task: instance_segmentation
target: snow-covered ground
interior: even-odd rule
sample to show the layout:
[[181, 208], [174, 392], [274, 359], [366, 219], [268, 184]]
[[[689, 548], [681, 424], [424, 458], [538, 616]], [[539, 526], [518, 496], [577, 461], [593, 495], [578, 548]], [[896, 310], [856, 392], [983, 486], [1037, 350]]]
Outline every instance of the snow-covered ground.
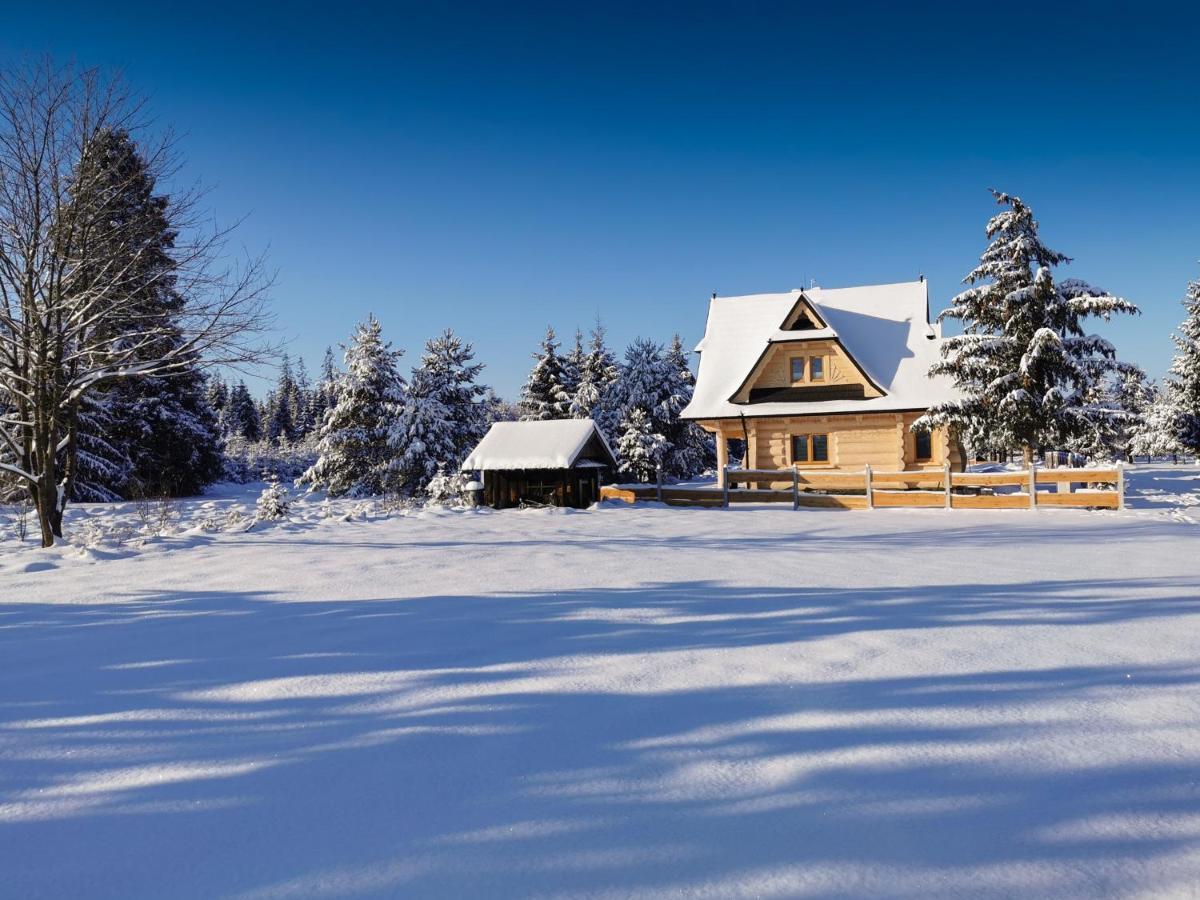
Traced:
[[155, 511], [127, 506], [76, 508], [68, 525], [92, 545], [43, 551], [0, 541], [0, 897], [21, 897], [831, 897], [1197, 897], [1200, 858], [1200, 473], [1195, 466], [1135, 468], [1127, 512], [885, 510], [854, 512], [738, 507], [727, 510], [632, 508], [487, 512], [386, 511], [351, 502], [298, 504], [291, 522], [255, 526], [229, 521], [232, 506], [251, 516], [255, 492], [239, 487], [165, 511], [166, 534], [141, 545]]

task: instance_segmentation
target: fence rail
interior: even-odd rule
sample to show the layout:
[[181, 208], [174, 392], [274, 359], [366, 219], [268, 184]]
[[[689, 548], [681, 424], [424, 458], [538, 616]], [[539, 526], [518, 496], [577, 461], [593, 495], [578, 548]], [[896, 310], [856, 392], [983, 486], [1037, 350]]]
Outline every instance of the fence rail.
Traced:
[[[991, 473], [955, 473], [949, 468], [901, 471], [866, 468], [862, 472], [749, 469], [726, 468], [721, 488], [679, 488], [658, 484], [629, 487], [608, 486], [601, 488], [601, 498], [633, 503], [639, 500], [656, 500], [671, 505], [728, 506], [732, 503], [791, 503], [794, 509], [806, 507], [856, 509], [895, 508], [998, 509], [1035, 509], [1039, 506], [1124, 509], [1124, 467], [1120, 462], [1113, 468], [1039, 469]], [[1018, 488], [996, 494], [994, 488]]]

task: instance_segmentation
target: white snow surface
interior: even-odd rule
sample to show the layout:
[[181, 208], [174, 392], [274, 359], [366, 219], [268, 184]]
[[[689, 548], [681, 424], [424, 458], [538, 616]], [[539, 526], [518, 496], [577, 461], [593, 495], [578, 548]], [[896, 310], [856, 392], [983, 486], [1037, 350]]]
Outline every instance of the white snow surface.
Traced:
[[484, 437], [463, 463], [462, 470], [470, 471], [568, 468], [574, 465], [582, 452], [595, 437], [608, 452], [608, 459], [595, 461], [615, 466], [612, 452], [592, 419], [565, 419], [540, 421], [506, 421], [493, 423]]
[[[820, 414], [924, 409], [938, 402], [957, 398], [952, 379], [927, 375], [931, 365], [940, 359], [940, 336], [928, 321], [926, 281], [835, 289], [817, 288], [780, 293], [714, 298], [710, 303], [705, 335], [695, 349], [701, 354], [693, 399], [680, 415], [690, 419], [795, 415], [800, 405], [804, 414]], [[737, 404], [730, 401], [771, 343], [837, 338], [866, 373], [884, 392], [884, 396], [860, 400], [837, 400], [797, 403], [782, 402]], [[780, 331], [782, 325], [802, 294], [829, 327], [807, 331]]]
[[224, 487], [215, 496], [179, 504], [165, 535], [137, 545], [138, 512], [132, 504], [73, 507], [67, 526], [94, 544], [41, 550], [0, 539], [0, 897], [20, 898], [581, 897], [1193, 897], [1200, 880], [1200, 471], [1195, 467], [1134, 467], [1127, 512], [1043, 511], [700, 509], [605, 505], [586, 511], [393, 511], [368, 502], [295, 499], [287, 522], [221, 526], [235, 507], [249, 516], [260, 486]]

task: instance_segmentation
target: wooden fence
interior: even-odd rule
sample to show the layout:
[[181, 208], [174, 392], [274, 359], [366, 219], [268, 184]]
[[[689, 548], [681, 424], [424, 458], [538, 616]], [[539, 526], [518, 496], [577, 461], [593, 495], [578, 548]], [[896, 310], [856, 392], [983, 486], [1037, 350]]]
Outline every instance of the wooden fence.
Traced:
[[601, 489], [601, 498], [630, 502], [656, 500], [673, 505], [728, 507], [732, 503], [791, 503], [794, 508], [808, 507], [854, 509], [929, 507], [951, 509], [1034, 509], [1041, 507], [1124, 509], [1124, 467], [1119, 463], [1113, 468], [1041, 469], [987, 473], [952, 473], [948, 466], [941, 469], [894, 471], [866, 469], [860, 472], [820, 472], [795, 469], [766, 470], [726, 468], [723, 488], [680, 488], [661, 484], [630, 487], [607, 486]]

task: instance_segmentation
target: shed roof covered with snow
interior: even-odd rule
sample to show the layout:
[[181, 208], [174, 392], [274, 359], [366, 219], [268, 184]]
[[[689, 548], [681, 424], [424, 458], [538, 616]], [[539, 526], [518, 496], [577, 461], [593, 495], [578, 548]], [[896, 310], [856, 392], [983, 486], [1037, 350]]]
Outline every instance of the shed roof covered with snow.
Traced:
[[[929, 376], [929, 367], [940, 358], [941, 329], [929, 323], [927, 282], [922, 281], [837, 289], [816, 288], [779, 293], [715, 298], [710, 303], [705, 335], [695, 349], [701, 354], [694, 397], [680, 415], [688, 419], [779, 416], [856, 412], [863, 413], [922, 409], [957, 396], [950, 378]], [[881, 394], [862, 399], [809, 400], [801, 408], [785, 399], [772, 402], [735, 400], [761, 360], [775, 344], [801, 344], [813, 340], [837, 341]], [[806, 330], [791, 330], [787, 326], [797, 307], [805, 303], [819, 321]]]
[[571, 419], [567, 420], [496, 422], [463, 463], [462, 471], [487, 471], [616, 467], [615, 455], [592, 419]]

